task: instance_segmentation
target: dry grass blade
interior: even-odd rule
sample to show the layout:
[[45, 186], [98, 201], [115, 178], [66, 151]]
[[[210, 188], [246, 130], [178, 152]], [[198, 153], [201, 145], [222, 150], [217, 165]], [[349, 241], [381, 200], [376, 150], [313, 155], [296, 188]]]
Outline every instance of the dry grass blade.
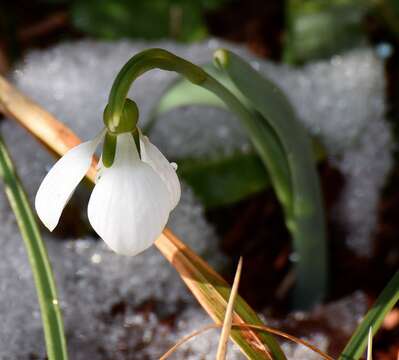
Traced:
[[368, 342], [367, 355], [366, 359], [368, 360], [372, 360], [372, 352], [373, 334], [372, 327], [369, 328], [368, 338]]
[[240, 257], [235, 276], [228, 303], [224, 320], [220, 339], [216, 356], [216, 360], [226, 360], [227, 345], [230, 334], [232, 321], [232, 317], [234, 308], [234, 305], [237, 293], [241, 275], [242, 265], [242, 257]]
[[[169, 230], [165, 229], [163, 233], [157, 240], [155, 244], [159, 250], [175, 268], [198, 301], [216, 323], [222, 323], [226, 310], [228, 298], [230, 292], [228, 284], [204, 261], [182, 242]], [[72, 147], [80, 143], [80, 139], [75, 134], [52, 115], [21, 93], [0, 75], [0, 111], [18, 122], [54, 153], [58, 155], [63, 155]], [[255, 359], [271, 359], [270, 353], [277, 360], [286, 360], [285, 356], [276, 340], [268, 334], [259, 334], [255, 331], [249, 330], [234, 329], [231, 334], [232, 338], [248, 358]], [[233, 317], [234, 323], [263, 325], [262, 321], [243, 299], [238, 296]], [[86, 176], [94, 182], [96, 173], [95, 162]]]
[[285, 338], [291, 341], [304, 346], [308, 348], [318, 354], [322, 357], [327, 360], [335, 360], [327, 354], [323, 352], [308, 342], [304, 340], [291, 335], [276, 329], [271, 328], [263, 325], [241, 324], [233, 324], [233, 327], [236, 327], [252, 329], [263, 331]]
[[[163, 254], [171, 263], [179, 273], [183, 280], [204, 309], [217, 324], [223, 323], [230, 291], [228, 284], [224, 281], [222, 277], [206, 264], [203, 260], [184, 244], [167, 229], [165, 229], [162, 235], [157, 239], [156, 244]], [[285, 359], [284, 355], [277, 344], [276, 340], [268, 334], [259, 334], [255, 331], [249, 331], [236, 328], [231, 333], [232, 338], [245, 352], [249, 358], [258, 359], [272, 359], [271, 353], [276, 354], [275, 359]], [[234, 323], [243, 324], [252, 324], [263, 325], [256, 314], [242, 298], [238, 296], [236, 300], [235, 310], [232, 319]], [[167, 237], [170, 241], [165, 241], [163, 237]]]
[[[323, 352], [308, 342], [299, 338], [295, 337], [291, 335], [270, 327], [265, 326], [261, 326], [240, 324], [232, 324], [233, 327], [244, 328], [252, 328], [256, 330], [263, 331], [274, 334], [289, 340], [305, 347], [320, 355], [323, 359], [328, 360], [335, 360], [327, 354]], [[178, 348], [193, 338], [211, 329], [216, 329], [222, 326], [219, 324], [210, 324], [185, 336], [181, 339], [174, 345], [165, 353], [160, 357], [160, 360], [165, 360], [176, 351], [178, 350]]]
[[176, 351], [181, 346], [193, 338], [211, 329], [215, 329], [221, 326], [218, 324], [212, 324], [205, 326], [202, 328], [191, 333], [191, 334], [187, 335], [182, 338], [175, 344], [165, 353], [158, 359], [160, 360], [165, 360]]

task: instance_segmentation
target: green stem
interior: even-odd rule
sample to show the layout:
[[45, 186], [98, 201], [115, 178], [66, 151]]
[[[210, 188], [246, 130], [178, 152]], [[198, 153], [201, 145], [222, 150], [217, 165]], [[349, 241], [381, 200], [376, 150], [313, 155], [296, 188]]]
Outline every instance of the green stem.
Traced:
[[[178, 72], [193, 83], [213, 93], [224, 102], [231, 111], [237, 115], [269, 172], [271, 181], [285, 214], [285, 220], [293, 239], [294, 248], [299, 257], [296, 269], [297, 280], [295, 292], [295, 300], [297, 307], [308, 308], [320, 300], [325, 295], [327, 279], [327, 256], [322, 205], [316, 170], [312, 158], [310, 142], [305, 131], [298, 123], [288, 101], [282, 100], [283, 96], [275, 93], [276, 87], [267, 84], [259, 87], [265, 80], [253, 74], [253, 70], [244, 62], [240, 63], [246, 82], [246, 86], [256, 93], [257, 100], [255, 105], [253, 97], [242, 96], [239, 98], [225, 86], [199, 67], [164, 50], [158, 49], [151, 49], [138, 54], [128, 61], [116, 78], [109, 97], [106, 114], [105, 123], [112, 123], [115, 119], [119, 120], [123, 111], [130, 86], [135, 79], [150, 69], [158, 68]], [[225, 69], [231, 55], [221, 50], [215, 53], [215, 62]], [[278, 105], [272, 106], [274, 111], [263, 111], [271, 105], [270, 99], [278, 100]], [[265, 100], [269, 100], [269, 105], [265, 105]], [[235, 85], [233, 77], [228, 73]], [[257, 89], [261, 89], [258, 95]]]
[[292, 188], [292, 200], [285, 209], [285, 218], [287, 226], [292, 235], [294, 248], [299, 257], [296, 266], [296, 282], [294, 292], [294, 305], [304, 309], [309, 308], [322, 299], [326, 291], [328, 265], [324, 214], [321, 191], [317, 172], [315, 166], [310, 138], [305, 129], [297, 118], [294, 109], [282, 91], [273, 82], [262, 76], [245, 61], [235, 54], [225, 49], [220, 49], [214, 53], [214, 58], [218, 67], [225, 72], [239, 91], [249, 100], [251, 105], [263, 116], [262, 123], [267, 125], [273, 130], [280, 141], [283, 154], [282, 158], [274, 157], [273, 162], [286, 162], [289, 170], [289, 175]]
[[179, 72], [194, 84], [199, 84], [203, 82], [207, 76], [206, 72], [202, 69], [179, 57], [165, 50], [156, 48], [146, 50], [135, 55], [125, 64], [118, 74], [113, 84], [108, 101], [105, 123], [110, 123], [116, 126], [119, 124], [128, 92], [133, 81], [146, 72], [152, 69], [158, 68], [163, 70]]
[[0, 136], [0, 175], [3, 179], [5, 187], [5, 192], [16, 217], [19, 228], [25, 244], [34, 279], [40, 307], [48, 358], [50, 360], [67, 360], [68, 357], [67, 352], [62, 317], [54, 279], [50, 262], [47, 253], [45, 245], [42, 239], [34, 216], [25, 193], [13, 165], [2, 138]]
[[[292, 189], [288, 167], [284, 161], [279, 162], [274, 159], [284, 159], [284, 155], [281, 150], [281, 145], [279, 140], [274, 131], [263, 122], [257, 121], [253, 121], [260, 115], [250, 111], [238, 100], [236, 96], [214, 78], [208, 75], [208, 76], [201, 86], [218, 96], [228, 107], [231, 111], [237, 115], [246, 130], [250, 136], [252, 143], [267, 167], [273, 175], [271, 179], [273, 186], [284, 209], [289, 209], [292, 202]], [[262, 134], [263, 138], [258, 134]], [[264, 128], [266, 125], [267, 129]], [[266, 137], [267, 141], [264, 140]]]
[[[277, 153], [280, 159], [283, 156], [278, 138], [272, 135], [274, 131], [270, 128], [266, 132], [263, 128], [265, 125], [253, 120], [257, 115], [247, 109], [237, 98], [233, 93], [197, 65], [191, 63], [163, 49], [149, 49], [134, 56], [126, 63], [118, 74], [113, 84], [108, 100], [105, 123], [118, 123], [122, 113], [128, 92], [134, 80], [149, 70], [157, 68], [169, 71], [174, 71], [185, 77], [194, 84], [202, 87], [210, 91], [220, 98], [239, 118], [247, 131], [255, 147], [263, 159], [267, 159], [267, 166], [272, 168], [272, 172], [276, 175], [273, 184], [280, 200], [283, 204], [284, 208], [288, 208], [288, 205], [291, 201], [291, 185], [289, 181], [289, 170], [285, 163], [273, 161]], [[268, 138], [268, 150], [265, 150], [265, 146], [259, 139], [258, 133], [263, 132]]]
[[[289, 173], [285, 161], [273, 161], [273, 157], [277, 152], [280, 159], [283, 155], [277, 137], [271, 132], [267, 132], [267, 148], [259, 139], [258, 133], [265, 131], [260, 124], [254, 120], [258, 115], [250, 111], [238, 100], [234, 94], [207, 73], [201, 68], [163, 49], [149, 49], [138, 54], [128, 61], [121, 70], [114, 82], [110, 93], [104, 120], [105, 124], [118, 122], [121, 116], [129, 89], [134, 80], [147, 71], [156, 68], [169, 71], [174, 71], [182, 75], [194, 84], [202, 87], [210, 91], [220, 98], [239, 118], [249, 134], [253, 142], [255, 147], [261, 154], [263, 159], [267, 157], [270, 161], [269, 165], [276, 167], [275, 171], [278, 175], [278, 180], [273, 183], [281, 197], [288, 205], [290, 192]], [[285, 359], [284, 354], [280, 348], [275, 342], [268, 338], [262, 337], [263, 341], [268, 345], [275, 359]]]

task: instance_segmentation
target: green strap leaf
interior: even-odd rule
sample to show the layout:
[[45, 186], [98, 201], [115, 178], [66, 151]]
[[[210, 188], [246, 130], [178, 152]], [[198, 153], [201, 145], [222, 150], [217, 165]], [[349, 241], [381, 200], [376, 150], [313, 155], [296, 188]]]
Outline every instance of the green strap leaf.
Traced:
[[[230, 204], [268, 188], [271, 184], [268, 173], [259, 157], [254, 153], [241, 153], [238, 149], [234, 154], [220, 154], [210, 157], [174, 159], [179, 165], [178, 170], [179, 174], [192, 188], [205, 207], [215, 207]], [[143, 132], [150, 133], [160, 115], [179, 107], [186, 106], [203, 106], [216, 107], [228, 110], [224, 102], [213, 93], [199, 86], [195, 86], [184, 78], [178, 78], [170, 84], [151, 112]], [[204, 66], [204, 70], [238, 97], [244, 103], [248, 102], [227, 77], [223, 72], [209, 64]], [[313, 148], [317, 160], [325, 159], [325, 152], [322, 146], [314, 139]]]
[[[174, 82], [163, 95], [157, 105], [152, 111], [145, 131], [149, 133], [155, 124], [158, 115], [180, 106], [195, 105], [213, 106], [231, 110], [236, 113], [249, 133], [250, 137], [261, 156], [268, 158], [269, 167], [267, 170], [275, 172], [274, 178], [279, 180], [274, 183], [275, 191], [280, 194], [280, 201], [290, 202], [291, 194], [288, 166], [280, 144], [273, 131], [255, 120], [253, 120], [261, 116], [245, 105], [249, 102], [237, 89], [228, 77], [213, 66], [207, 64], [204, 68], [212, 80], [206, 82], [200, 86], [195, 86], [190, 82], [184, 79], [180, 79]], [[259, 171], [253, 159], [247, 158], [251, 162], [244, 165], [253, 172], [247, 175], [253, 183], [268, 185], [268, 177], [263, 179], [255, 177], [266, 175], [266, 171]], [[263, 189], [259, 186], [254, 186], [250, 183], [246, 184], [241, 172], [240, 181], [241, 195], [247, 195]], [[189, 182], [195, 186], [194, 190], [200, 198], [204, 199], [206, 195], [212, 193], [211, 188], [204, 192], [204, 187], [199, 187], [197, 182], [192, 181], [192, 177], [188, 174]], [[234, 103], [240, 102], [240, 107], [245, 109], [245, 114], [232, 108], [232, 98]], [[204, 202], [218, 205], [219, 201], [212, 198]], [[221, 199], [220, 204], [230, 203], [230, 191], [225, 201]], [[245, 159], [242, 157], [235, 159], [243, 166]], [[232, 163], [229, 159], [220, 159], [220, 163]], [[220, 97], [221, 93], [228, 91], [228, 98]], [[224, 177], [224, 180], [219, 180], [225, 182], [233, 176]], [[214, 164], [208, 164], [215, 170]], [[217, 180], [215, 175], [212, 180]], [[224, 196], [222, 191], [219, 196]], [[239, 196], [234, 199], [240, 200]], [[262, 134], [261, 138], [257, 134]], [[276, 161], [271, 160], [276, 157]]]
[[[260, 157], [266, 166], [271, 181], [285, 212], [287, 224], [293, 234], [295, 247], [301, 259], [298, 265], [299, 278], [296, 294], [296, 306], [307, 308], [321, 299], [325, 291], [327, 273], [323, 208], [321, 202], [320, 188], [315, 170], [313, 154], [319, 159], [325, 157], [321, 148], [315, 141], [312, 149], [309, 137], [296, 118], [291, 106], [282, 93], [273, 83], [264, 79], [253, 70], [248, 74], [248, 64], [242, 75], [237, 68], [238, 78], [247, 76], [245, 85], [253, 88], [258, 101], [262, 105], [258, 108], [245, 91], [240, 92], [242, 84], [238, 84], [236, 79], [227, 71], [228, 78], [222, 65], [222, 71], [206, 65], [204, 68], [215, 81], [208, 80], [200, 87], [194, 86], [185, 79], [179, 79], [170, 86], [152, 112], [147, 130], [151, 130], [158, 115], [179, 106], [196, 105], [216, 106], [230, 109], [238, 115]], [[207, 194], [203, 187], [198, 189], [198, 182], [193, 182], [194, 190], [203, 200]], [[295, 174], [295, 190], [292, 175], [293, 170]], [[237, 100], [241, 105], [237, 106]]]
[[326, 291], [327, 277], [327, 256], [324, 212], [321, 197], [320, 186], [313, 156], [310, 138], [301, 124], [297, 119], [293, 108], [281, 90], [272, 82], [263, 77], [246, 62], [235, 54], [226, 50], [220, 50], [215, 53], [216, 64], [225, 71], [235, 85], [261, 115], [256, 120], [259, 128], [263, 130], [263, 142], [269, 142], [274, 139], [270, 134], [275, 133], [276, 150], [280, 144], [281, 155], [277, 153], [271, 159], [264, 158], [266, 164], [269, 169], [271, 180], [276, 188], [283, 177], [280, 176], [274, 180], [275, 172], [270, 170], [271, 166], [278, 167], [274, 163], [282, 157], [287, 162], [291, 192], [291, 200], [287, 201], [279, 196], [284, 207], [286, 218], [286, 223], [293, 236], [295, 249], [299, 257], [297, 267], [296, 306], [307, 308], [320, 301]]
[[34, 279], [40, 307], [47, 351], [48, 360], [67, 360], [68, 356], [67, 353], [63, 322], [54, 278], [44, 242], [41, 237], [36, 221], [29, 204], [28, 200], [3, 141], [0, 136], [0, 175], [4, 182], [6, 194], [16, 218], [28, 255]]
[[395, 305], [399, 300], [399, 270], [396, 273], [384, 289], [377, 299], [375, 303], [365, 316], [341, 354], [338, 360], [358, 360], [363, 355], [368, 343], [368, 339], [369, 329], [372, 328], [373, 335], [375, 335], [387, 314]]

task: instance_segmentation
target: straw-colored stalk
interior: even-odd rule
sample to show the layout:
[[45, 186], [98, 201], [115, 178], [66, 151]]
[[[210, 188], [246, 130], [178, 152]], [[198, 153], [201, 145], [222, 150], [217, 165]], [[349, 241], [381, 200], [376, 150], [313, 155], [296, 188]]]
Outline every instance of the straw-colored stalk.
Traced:
[[238, 288], [240, 280], [242, 268], [242, 257], [240, 257], [236, 272], [233, 283], [227, 307], [220, 338], [217, 351], [216, 360], [225, 360], [226, 358], [228, 340], [230, 335], [232, 323], [232, 319], [234, 308], [235, 300], [238, 292]]

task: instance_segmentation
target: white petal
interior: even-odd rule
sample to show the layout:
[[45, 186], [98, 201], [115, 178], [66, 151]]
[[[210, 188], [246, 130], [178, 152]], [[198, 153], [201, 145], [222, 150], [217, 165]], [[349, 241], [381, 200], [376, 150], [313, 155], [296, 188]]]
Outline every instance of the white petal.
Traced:
[[47, 228], [51, 231], [57, 226], [59, 219], [64, 208], [79, 183], [85, 175], [90, 167], [95, 150], [102, 138], [105, 132], [101, 132], [95, 139], [80, 144], [68, 151], [64, 156], [59, 159], [44, 178], [37, 192], [35, 200], [35, 205], [36, 211], [40, 219]]
[[110, 168], [103, 168], [102, 174], [97, 183], [91, 195], [88, 207], [88, 217], [93, 228], [112, 250], [123, 255], [135, 255], [152, 245], [164, 228], [167, 222], [170, 210], [169, 193], [161, 178], [151, 167], [140, 160], [132, 135], [128, 134], [118, 135], [115, 159]]
[[180, 199], [181, 191], [180, 183], [176, 173], [177, 165], [174, 163], [170, 163], [157, 147], [149, 141], [148, 137], [144, 136], [140, 133], [140, 141], [141, 159], [145, 162], [149, 164], [159, 175], [162, 179], [166, 185], [170, 194], [170, 200], [172, 209], [177, 205]]
[[97, 170], [95, 179], [95, 183], [97, 183], [102, 174], [103, 169], [104, 167], [102, 159], [102, 155], [101, 155], [96, 166], [96, 170]]

